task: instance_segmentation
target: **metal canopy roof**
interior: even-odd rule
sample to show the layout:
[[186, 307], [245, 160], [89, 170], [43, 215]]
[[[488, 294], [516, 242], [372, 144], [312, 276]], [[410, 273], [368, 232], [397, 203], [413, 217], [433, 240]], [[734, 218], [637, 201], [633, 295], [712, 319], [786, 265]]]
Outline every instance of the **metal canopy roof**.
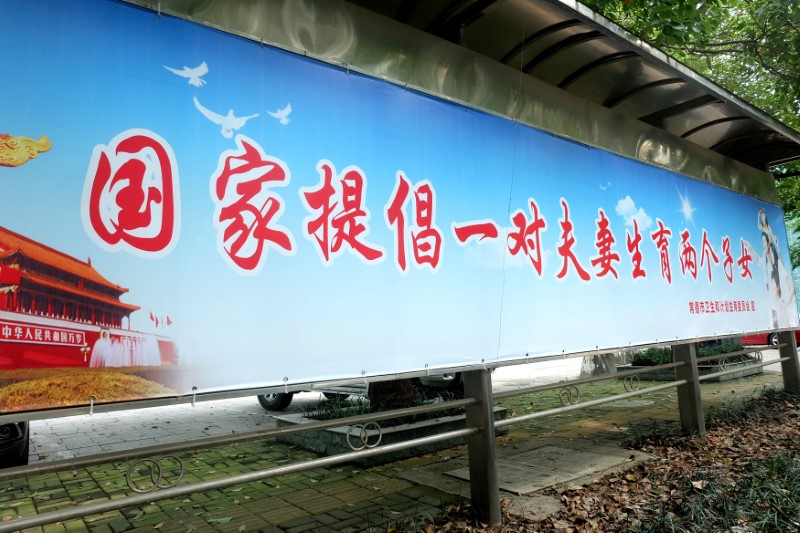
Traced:
[[577, 2], [562, 0], [347, 0], [351, 3], [461, 46], [584, 99], [677, 136], [727, 157], [760, 169], [800, 158], [800, 134], [730, 93]]

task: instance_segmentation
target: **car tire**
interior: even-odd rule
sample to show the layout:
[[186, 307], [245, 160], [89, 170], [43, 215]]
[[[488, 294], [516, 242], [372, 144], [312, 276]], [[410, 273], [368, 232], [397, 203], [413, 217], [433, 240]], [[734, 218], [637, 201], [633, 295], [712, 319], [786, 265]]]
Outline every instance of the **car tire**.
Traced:
[[778, 344], [778, 338], [777, 333], [772, 333], [768, 335], [767, 340], [767, 344], [771, 346], [777, 346]]
[[29, 437], [26, 437], [25, 445], [18, 459], [12, 466], [24, 466], [28, 465], [29, 461], [30, 440]]
[[[29, 461], [30, 441], [28, 422], [22, 422], [3, 425], [0, 434], [5, 439], [11, 437], [14, 441], [7, 442], [0, 454], [0, 468], [23, 466], [28, 465]], [[17, 436], [13, 436], [12, 432], [16, 429], [21, 433]]]
[[446, 390], [458, 396], [463, 397], [464, 393], [464, 386], [461, 372], [456, 372], [452, 381], [447, 385]]
[[257, 398], [260, 404], [265, 410], [272, 411], [283, 411], [289, 406], [293, 398], [293, 393], [275, 393], [271, 394], [258, 395]]

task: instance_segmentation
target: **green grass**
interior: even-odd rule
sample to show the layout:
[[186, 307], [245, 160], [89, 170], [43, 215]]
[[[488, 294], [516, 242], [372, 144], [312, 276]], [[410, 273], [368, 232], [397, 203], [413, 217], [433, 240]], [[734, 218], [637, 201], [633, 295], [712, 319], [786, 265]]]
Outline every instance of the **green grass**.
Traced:
[[[680, 496], [680, 501], [668, 500], [657, 510], [656, 518], [641, 524], [631, 530], [643, 533], [666, 531], [686, 532], [703, 531], [739, 531], [769, 532], [800, 531], [800, 450], [791, 448], [782, 450], [758, 460], [742, 457], [742, 461], [750, 461], [746, 470], [735, 477], [722, 478], [698, 470], [685, 480], [686, 489]], [[740, 425], [780, 421], [785, 414], [787, 405], [796, 406], [800, 401], [800, 395], [771, 387], [765, 387], [756, 393], [722, 408], [709, 408], [706, 412], [706, 424], [708, 429], [732, 427]], [[635, 439], [640, 443], [668, 445], [679, 438], [678, 424], [660, 424], [649, 428], [641, 427]], [[692, 482], [702, 481], [708, 482], [702, 490], [693, 490]]]
[[[787, 532], [800, 530], [800, 458], [794, 450], [788, 450], [765, 460], [752, 463], [747, 474], [739, 478], [734, 486], [717, 479], [705, 479], [708, 483], [702, 491], [688, 491], [680, 503], [672, 500], [665, 502], [659, 511], [656, 519], [641, 524], [631, 530], [643, 533], [668, 531], [685, 532], [708, 531], [731, 531], [734, 526], [743, 531], [768, 532]], [[694, 481], [703, 480], [703, 475], [696, 475]]]
[[711, 406], [705, 410], [705, 420], [707, 428], [736, 424], [752, 420], [774, 420], [781, 415], [782, 411], [774, 408], [776, 404], [784, 402], [800, 402], [800, 394], [788, 392], [774, 387], [764, 387], [752, 395], [744, 399], [722, 407]]

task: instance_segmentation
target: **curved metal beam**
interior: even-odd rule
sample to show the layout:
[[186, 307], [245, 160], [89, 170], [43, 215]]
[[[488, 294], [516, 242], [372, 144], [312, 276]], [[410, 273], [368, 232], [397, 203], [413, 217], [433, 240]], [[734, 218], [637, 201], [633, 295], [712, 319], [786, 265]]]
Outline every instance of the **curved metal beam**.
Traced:
[[546, 60], [571, 47], [587, 42], [598, 39], [605, 38], [605, 35], [599, 31], [594, 30], [583, 33], [573, 35], [560, 41], [549, 47], [535, 57], [529, 62], [523, 66], [522, 71], [528, 74]]
[[686, 138], [700, 131], [720, 124], [741, 120], [750, 120], [750, 117], [744, 116], [735, 116], [733, 117], [728, 117], [711, 121], [691, 129], [681, 135], [682, 138]]
[[686, 80], [679, 78], [666, 78], [636, 87], [618, 96], [612, 96], [607, 99], [601, 105], [608, 108], [612, 108], [624, 101], [642, 92], [655, 88], [667, 85], [676, 84], [687, 84]]
[[721, 101], [714, 95], [707, 94], [663, 109], [639, 118], [638, 120], [663, 129], [663, 121], [668, 118], [682, 114], [692, 110], [704, 107], [712, 103]]
[[500, 62], [506, 64], [515, 56], [521, 52], [530, 45], [534, 43], [542, 38], [568, 28], [576, 26], [583, 25], [584, 23], [576, 19], [569, 19], [544, 28], [523, 39], [523, 41], [515, 46], [500, 59]]
[[764, 129], [750, 132], [727, 138], [709, 147], [710, 150], [717, 152], [723, 151], [727, 145], [744, 140], [750, 139], [756, 137], [767, 136], [776, 134], [773, 130]]
[[585, 65], [572, 73], [561, 81], [558, 85], [559, 88], [565, 89], [580, 78], [592, 71], [603, 66], [631, 59], [641, 58], [636, 52], [628, 51], [624, 51], [607, 55], [600, 58]]

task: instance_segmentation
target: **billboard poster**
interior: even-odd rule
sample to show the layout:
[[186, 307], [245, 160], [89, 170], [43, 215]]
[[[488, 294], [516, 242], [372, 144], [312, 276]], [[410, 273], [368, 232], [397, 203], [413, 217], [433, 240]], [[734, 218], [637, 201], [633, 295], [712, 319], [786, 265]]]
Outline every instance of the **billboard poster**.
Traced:
[[5, 51], [0, 60], [5, 82], [0, 85], [0, 413], [147, 398], [382, 375], [539, 356], [799, 326], [782, 212], [777, 206], [585, 146], [507, 120], [192, 23], [109, 0], [10, 0], [0, 4]]

